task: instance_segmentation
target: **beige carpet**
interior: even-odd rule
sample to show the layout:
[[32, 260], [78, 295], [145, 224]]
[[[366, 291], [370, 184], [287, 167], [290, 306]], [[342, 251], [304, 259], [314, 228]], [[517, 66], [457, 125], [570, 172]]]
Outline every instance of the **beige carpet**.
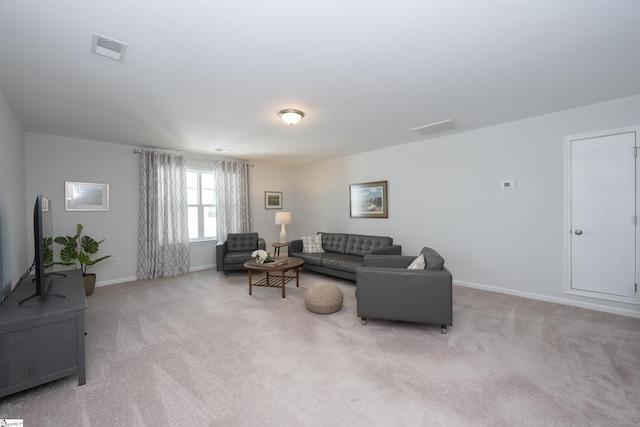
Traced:
[[[371, 320], [363, 327], [356, 315], [354, 283], [302, 272], [300, 289], [288, 285], [285, 300], [278, 289], [258, 288], [249, 296], [245, 272], [236, 273], [225, 279], [214, 271], [200, 271], [179, 277], [96, 288], [86, 313], [87, 384], [79, 387], [74, 376], [1, 399], [0, 418], [23, 418], [26, 426], [392, 426], [541, 426], [560, 425], [635, 426], [640, 424], [640, 320], [455, 286], [454, 290], [454, 325], [446, 336], [441, 334], [439, 325], [420, 325]], [[344, 307], [331, 315], [312, 314], [305, 309], [304, 292], [320, 280], [334, 282], [344, 291]]]

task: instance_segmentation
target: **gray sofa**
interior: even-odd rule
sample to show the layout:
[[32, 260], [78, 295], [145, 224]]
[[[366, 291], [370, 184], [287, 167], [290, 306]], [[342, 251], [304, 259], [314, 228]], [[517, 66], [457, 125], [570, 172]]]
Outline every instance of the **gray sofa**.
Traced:
[[321, 232], [322, 242], [322, 249], [326, 252], [318, 253], [304, 253], [302, 239], [288, 241], [288, 256], [300, 258], [304, 261], [303, 269], [355, 281], [357, 269], [364, 265], [365, 258], [370, 255], [401, 255], [401, 245], [394, 245], [392, 237], [339, 233], [331, 233]]
[[264, 239], [259, 237], [258, 233], [229, 233], [226, 239], [218, 242], [216, 246], [216, 269], [220, 272], [224, 272], [225, 278], [229, 271], [234, 271], [245, 270], [243, 264], [252, 259], [251, 255], [253, 251], [259, 249], [266, 250], [266, 243]]
[[444, 266], [444, 259], [433, 249], [426, 247], [421, 250], [426, 262], [424, 269], [407, 269], [416, 256], [365, 256], [364, 265], [358, 269], [356, 282], [357, 316], [361, 317], [362, 323], [366, 325], [366, 318], [372, 318], [423, 323], [441, 324], [441, 333], [447, 333], [447, 325], [452, 325], [452, 275]]

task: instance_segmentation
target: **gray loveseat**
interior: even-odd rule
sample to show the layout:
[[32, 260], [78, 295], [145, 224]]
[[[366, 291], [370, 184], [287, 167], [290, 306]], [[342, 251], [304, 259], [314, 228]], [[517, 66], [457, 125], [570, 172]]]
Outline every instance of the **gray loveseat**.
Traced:
[[288, 256], [304, 259], [304, 269], [354, 281], [356, 280], [356, 270], [363, 265], [365, 257], [372, 255], [401, 255], [401, 245], [394, 245], [392, 237], [339, 233], [329, 233], [321, 232], [323, 253], [304, 253], [302, 239], [288, 241]]
[[358, 269], [356, 285], [357, 315], [362, 318], [362, 323], [366, 325], [366, 318], [371, 318], [434, 324], [440, 324], [442, 333], [447, 333], [447, 325], [452, 325], [452, 275], [444, 266], [444, 259], [433, 249], [426, 247], [421, 250], [426, 262], [423, 269], [407, 269], [416, 256], [374, 256], [366, 257], [364, 266]]

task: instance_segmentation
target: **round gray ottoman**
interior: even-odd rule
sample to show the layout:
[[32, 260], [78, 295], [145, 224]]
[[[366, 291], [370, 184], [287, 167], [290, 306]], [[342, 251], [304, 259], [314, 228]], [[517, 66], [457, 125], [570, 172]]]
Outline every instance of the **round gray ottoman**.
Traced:
[[305, 298], [305, 304], [307, 309], [313, 313], [322, 314], [330, 314], [338, 311], [341, 309], [343, 301], [343, 296], [342, 292], [335, 284], [322, 282], [312, 286], [306, 293]]

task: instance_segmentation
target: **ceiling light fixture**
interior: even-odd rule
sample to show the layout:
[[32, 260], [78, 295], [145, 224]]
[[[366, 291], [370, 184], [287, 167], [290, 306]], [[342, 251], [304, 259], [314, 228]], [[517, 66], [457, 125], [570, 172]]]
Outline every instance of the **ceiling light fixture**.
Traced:
[[292, 126], [296, 124], [304, 117], [304, 113], [301, 111], [293, 109], [286, 109], [279, 112], [278, 115], [286, 124]]

